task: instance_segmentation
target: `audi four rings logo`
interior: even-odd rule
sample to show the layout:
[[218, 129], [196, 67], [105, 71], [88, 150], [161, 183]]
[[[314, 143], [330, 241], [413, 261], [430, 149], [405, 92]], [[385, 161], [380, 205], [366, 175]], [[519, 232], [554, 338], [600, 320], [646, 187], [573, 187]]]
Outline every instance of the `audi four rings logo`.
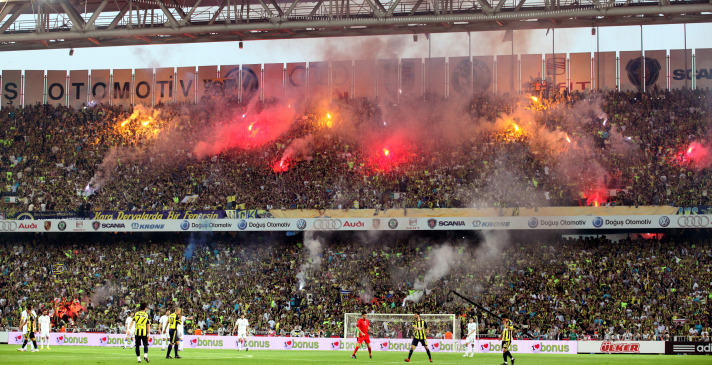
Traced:
[[313, 225], [314, 229], [319, 230], [337, 230], [341, 228], [342, 227], [342, 223], [340, 220], [336, 219], [318, 219], [316, 220], [315, 220]]
[[17, 223], [13, 221], [0, 221], [0, 231], [4, 232], [15, 231], [17, 228]]
[[709, 226], [710, 222], [708, 217], [704, 216], [683, 216], [678, 218], [678, 226], [686, 228], [703, 228]]

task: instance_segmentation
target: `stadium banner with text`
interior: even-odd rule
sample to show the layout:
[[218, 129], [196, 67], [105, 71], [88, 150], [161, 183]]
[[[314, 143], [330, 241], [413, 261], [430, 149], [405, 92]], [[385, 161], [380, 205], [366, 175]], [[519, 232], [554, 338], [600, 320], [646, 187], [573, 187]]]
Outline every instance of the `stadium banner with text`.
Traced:
[[[590, 53], [516, 55], [498, 55], [494, 64], [493, 56], [461, 57], [417, 59], [402, 59], [399, 67], [396, 58], [385, 62], [373, 60], [322, 62], [298, 63], [278, 64], [199, 66], [196, 77], [195, 67], [69, 71], [69, 84], [66, 79], [67, 70], [3, 70], [0, 85], [0, 107], [32, 105], [36, 103], [67, 104], [78, 107], [87, 102], [129, 106], [133, 104], [155, 105], [160, 102], [194, 102], [217, 96], [226, 96], [246, 101], [255, 98], [285, 98], [291, 102], [322, 99], [326, 96], [380, 98], [388, 100], [420, 96], [423, 90], [437, 95], [446, 96], [493, 91], [495, 84], [497, 93], [526, 91], [525, 85], [532, 82], [532, 78], [546, 80], [555, 87], [582, 90], [594, 88], [607, 89], [635, 90], [643, 85], [664, 88], [669, 80], [670, 89], [688, 87], [705, 88], [712, 85], [712, 49], [696, 49], [693, 61], [692, 49], [682, 50], [669, 50], [669, 65], [666, 59], [667, 50], [646, 51], [644, 58], [639, 51], [622, 51], [618, 60], [615, 52], [594, 53], [592, 63]], [[544, 69], [535, 59], [544, 60]]]
[[665, 354], [673, 354], [704, 355], [712, 355], [712, 342], [679, 342], [667, 341], [665, 344]]
[[610, 230], [647, 229], [654, 230], [684, 228], [712, 228], [712, 215], [703, 215], [667, 216], [663, 215], [649, 216], [609, 216], [601, 217], [579, 216], [555, 217], [503, 217], [483, 218], [479, 217], [393, 218], [260, 218], [249, 219], [208, 218], [205, 212], [192, 212], [193, 215], [204, 215], [199, 219], [155, 219], [87, 220], [58, 219], [48, 220], [10, 220], [0, 221], [0, 232], [84, 232], [101, 231], [105, 232], [166, 231], [172, 232], [189, 231], [332, 231], [413, 230]]
[[578, 353], [603, 353], [626, 354], [661, 354], [665, 353], [665, 341], [578, 341]]
[[[357, 345], [355, 338], [320, 338], [298, 337], [257, 337], [249, 336], [246, 344], [248, 348], [263, 350], [341, 350], [352, 351]], [[81, 333], [50, 333], [50, 346], [88, 346], [111, 347], [130, 345], [124, 334]], [[514, 340], [510, 348], [513, 353], [572, 354], [577, 354], [577, 341], [524, 341]], [[202, 336], [186, 335], [182, 338], [184, 349], [212, 349], [235, 350], [239, 348], [239, 338], [235, 336], [222, 336], [206, 335]], [[381, 339], [375, 338], [371, 340], [373, 351], [408, 351], [411, 345], [411, 339]], [[464, 352], [464, 343], [457, 340], [446, 340], [428, 339], [428, 346], [432, 352]], [[480, 340], [476, 349], [481, 353], [501, 351], [501, 342]], [[7, 344], [14, 345], [22, 344], [23, 339], [21, 332], [10, 332]], [[164, 341], [159, 334], [150, 334], [149, 339], [149, 346], [163, 346]], [[425, 352], [424, 348], [418, 346], [416, 352]]]
[[225, 210], [213, 210], [211, 211], [105, 211], [91, 212], [90, 216], [92, 220], [144, 220], [175, 219], [219, 219], [227, 217]]

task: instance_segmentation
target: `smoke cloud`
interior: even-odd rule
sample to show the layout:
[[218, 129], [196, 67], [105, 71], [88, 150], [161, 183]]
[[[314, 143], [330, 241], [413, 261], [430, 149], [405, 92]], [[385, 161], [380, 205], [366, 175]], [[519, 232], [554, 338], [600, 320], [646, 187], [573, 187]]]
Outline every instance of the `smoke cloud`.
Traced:
[[432, 250], [430, 254], [430, 259], [431, 267], [424, 276], [422, 280], [416, 279], [413, 289], [416, 291], [404, 298], [403, 305], [408, 301], [419, 302], [427, 289], [429, 284], [442, 278], [455, 266], [456, 251], [452, 246], [447, 243]]
[[306, 262], [301, 265], [297, 277], [299, 285], [299, 289], [302, 290], [308, 281], [308, 276], [320, 267], [322, 262], [323, 244], [319, 238], [314, 238], [314, 232], [309, 231], [305, 233], [304, 246], [307, 251], [308, 257]]

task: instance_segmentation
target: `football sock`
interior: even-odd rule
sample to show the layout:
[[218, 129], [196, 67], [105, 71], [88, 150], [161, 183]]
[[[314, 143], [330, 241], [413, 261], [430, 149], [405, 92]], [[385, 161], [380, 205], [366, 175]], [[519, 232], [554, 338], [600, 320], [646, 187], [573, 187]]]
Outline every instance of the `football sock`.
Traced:
[[412, 348], [409, 352], [408, 359], [410, 359], [412, 355], [413, 352]]
[[166, 356], [170, 356], [173, 345], [171, 344], [169, 344], [168, 347], [168, 351], [166, 355]]
[[431, 359], [431, 354], [430, 350], [426, 347], [426, 351], [428, 355], [429, 359]]

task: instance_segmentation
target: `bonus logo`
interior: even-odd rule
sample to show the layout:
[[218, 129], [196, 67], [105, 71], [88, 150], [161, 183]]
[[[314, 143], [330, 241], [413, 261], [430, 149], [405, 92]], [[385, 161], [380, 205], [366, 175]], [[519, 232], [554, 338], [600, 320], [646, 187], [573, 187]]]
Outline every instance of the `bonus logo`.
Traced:
[[531, 348], [533, 353], [540, 353], [542, 349], [541, 347], [542, 347], [540, 343], [536, 343], [531, 346]]
[[189, 342], [191, 346], [197, 346], [198, 342], [198, 340], [199, 339], [195, 338], [189, 341]]
[[15, 337], [15, 340], [19, 342], [20, 341], [22, 341], [22, 335], [19, 335]]
[[106, 337], [102, 337], [98, 340], [100, 340], [100, 345], [101, 343], [103, 345], [107, 343], [108, 339], [108, 337], [104, 336]]
[[291, 350], [293, 348], [294, 342], [294, 341], [290, 339], [284, 342], [284, 349], [287, 350]]
[[331, 346], [332, 350], [339, 350], [340, 348], [340, 341], [335, 341], [331, 343]]
[[439, 342], [437, 342], [430, 345], [432, 351], [437, 352], [439, 352], [441, 348], [441, 343]]
[[595, 217], [592, 223], [594, 227], [599, 228], [603, 226], [604, 222], [604, 220], [600, 217]]
[[532, 217], [528, 222], [528, 226], [531, 228], [536, 228], [539, 224], [539, 222], [537, 218], [536, 217]]
[[188, 230], [190, 227], [190, 223], [186, 220], [185, 220], [181, 222], [180, 227], [183, 230]]
[[382, 342], [380, 345], [380, 349], [383, 350], [387, 350], [388, 348], [388, 342]]
[[481, 351], [479, 352], [485, 352], [485, 353], [490, 351], [491, 350], [490, 346], [491, 347], [489, 343], [485, 343], [481, 345], [480, 344]]
[[57, 337], [57, 343], [63, 343], [64, 341], [64, 336], [61, 336]]

